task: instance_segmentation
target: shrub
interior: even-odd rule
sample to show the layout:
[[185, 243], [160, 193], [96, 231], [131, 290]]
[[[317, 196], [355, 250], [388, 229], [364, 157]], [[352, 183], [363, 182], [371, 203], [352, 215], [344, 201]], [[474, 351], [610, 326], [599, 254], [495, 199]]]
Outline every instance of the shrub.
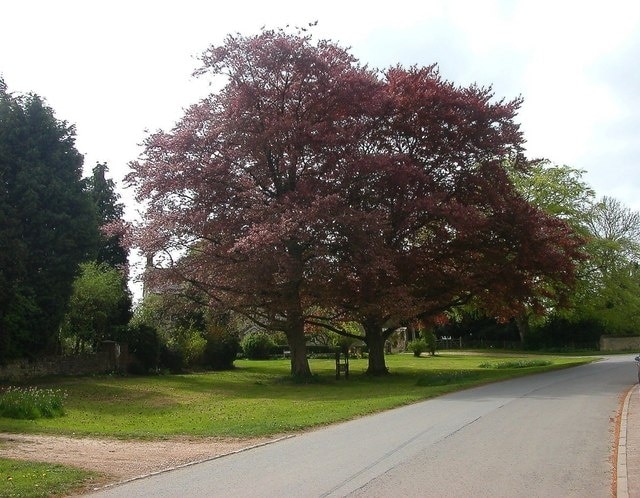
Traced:
[[162, 368], [167, 368], [173, 373], [179, 373], [192, 366], [201, 362], [206, 345], [206, 341], [201, 332], [193, 328], [184, 327], [175, 329], [172, 336], [167, 340], [166, 344], [161, 347], [160, 362]]
[[427, 346], [426, 342], [422, 339], [418, 339], [412, 341], [408, 343], [408, 349], [413, 352], [414, 357], [419, 357], [422, 353], [423, 352], [427, 350]]
[[66, 393], [59, 390], [47, 389], [41, 389], [36, 387], [26, 388], [8, 387], [0, 397], [0, 416], [9, 418], [20, 419], [25, 419], [52, 418], [64, 415], [63, 401], [66, 397]]
[[129, 351], [136, 360], [130, 363], [129, 369], [132, 373], [141, 374], [145, 374], [158, 369], [160, 361], [160, 355], [161, 345], [159, 336], [157, 330], [153, 327], [143, 324], [129, 326], [126, 340], [129, 347]]
[[425, 341], [426, 349], [429, 353], [430, 355], [434, 356], [436, 351], [437, 342], [437, 338], [433, 332], [424, 332], [423, 335], [423, 340]]
[[273, 342], [269, 336], [265, 333], [259, 332], [253, 332], [248, 334], [242, 339], [241, 344], [242, 349], [246, 358], [253, 360], [262, 359], [268, 359], [271, 351], [274, 346]]
[[205, 366], [214, 370], [226, 370], [234, 368], [233, 362], [234, 362], [240, 349], [240, 345], [237, 334], [224, 327], [218, 326], [210, 326], [205, 337], [206, 341], [203, 357], [203, 362]]
[[171, 348], [166, 345], [161, 345], [160, 352], [160, 368], [169, 370], [169, 372], [174, 373], [182, 373], [185, 367], [184, 358], [181, 351]]
[[280, 331], [279, 331], [272, 333], [271, 338], [272, 342], [277, 346], [284, 346], [288, 347], [288, 340], [285, 333]]
[[174, 339], [178, 348], [182, 353], [184, 358], [185, 366], [189, 367], [200, 362], [202, 358], [206, 345], [206, 341], [201, 331], [193, 328], [187, 328], [179, 330]]

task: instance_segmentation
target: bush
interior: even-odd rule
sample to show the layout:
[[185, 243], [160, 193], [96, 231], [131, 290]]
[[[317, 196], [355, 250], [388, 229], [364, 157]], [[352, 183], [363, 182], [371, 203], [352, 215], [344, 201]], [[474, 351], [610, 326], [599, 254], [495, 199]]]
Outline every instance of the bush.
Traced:
[[433, 332], [423, 332], [423, 339], [425, 343], [426, 349], [430, 355], [434, 356], [436, 351], [437, 342], [437, 338]]
[[185, 328], [174, 329], [173, 334], [161, 348], [160, 357], [160, 362], [161, 368], [167, 368], [173, 373], [179, 373], [192, 366], [201, 363], [206, 345], [206, 341], [201, 332], [193, 328]]
[[182, 352], [185, 366], [190, 367], [201, 362], [206, 345], [206, 341], [201, 331], [194, 328], [185, 328], [178, 330], [173, 339], [174, 343], [178, 350]]
[[246, 358], [253, 360], [268, 359], [271, 351], [274, 346], [273, 342], [269, 336], [265, 333], [259, 332], [253, 332], [248, 334], [242, 339], [241, 344], [242, 349]]
[[240, 344], [236, 333], [232, 332], [225, 327], [215, 326], [210, 326], [205, 337], [206, 341], [203, 357], [203, 362], [205, 366], [214, 370], [226, 370], [234, 368], [233, 362], [234, 362], [240, 349]]
[[285, 333], [280, 331], [276, 331], [278, 332], [275, 332], [270, 336], [273, 343], [278, 347], [278, 346], [283, 347], [288, 347], [288, 340]]
[[166, 345], [161, 345], [160, 352], [160, 368], [169, 370], [170, 373], [182, 373], [185, 367], [184, 357], [181, 351], [171, 348]]
[[191, 367], [201, 365], [206, 344], [205, 333], [205, 322], [201, 310], [193, 310], [177, 296], [152, 294], [148, 296], [137, 310], [129, 326], [127, 336], [120, 339], [129, 343], [129, 350], [137, 361], [130, 366], [131, 373], [145, 374], [149, 372], [168, 371], [172, 373], [180, 373]]
[[153, 327], [143, 324], [129, 326], [125, 340], [128, 344], [130, 354], [134, 355], [135, 361], [131, 362], [129, 367], [130, 373], [141, 374], [146, 374], [152, 371], [157, 371], [160, 364], [160, 357], [161, 345], [159, 336], [157, 330]]
[[422, 353], [423, 352], [427, 350], [427, 343], [422, 339], [417, 339], [419, 340], [414, 340], [408, 343], [408, 349], [413, 352], [414, 357], [419, 357]]
[[0, 417], [4, 417], [16, 419], [28, 419], [32, 420], [40, 418], [52, 418], [64, 415], [63, 401], [67, 394], [59, 390], [33, 388], [26, 388], [8, 387], [0, 397]]

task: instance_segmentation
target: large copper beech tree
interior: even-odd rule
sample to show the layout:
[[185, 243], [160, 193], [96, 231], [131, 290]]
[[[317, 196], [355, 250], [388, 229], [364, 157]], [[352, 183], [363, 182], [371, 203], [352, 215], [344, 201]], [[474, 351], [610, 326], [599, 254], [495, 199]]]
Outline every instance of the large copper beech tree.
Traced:
[[147, 210], [143, 223], [135, 230], [137, 243], [163, 270], [148, 273], [157, 286], [188, 286], [206, 296], [210, 304], [242, 313], [267, 329], [285, 331], [291, 350], [292, 375], [310, 375], [305, 346], [305, 323], [319, 321], [313, 310], [323, 309], [363, 324], [371, 352], [369, 373], [386, 373], [382, 346], [390, 328], [413, 317], [434, 315], [471, 298], [505, 314], [554, 284], [570, 285], [578, 243], [566, 226], [533, 209], [517, 195], [502, 166], [505, 162], [526, 164], [521, 156], [522, 135], [513, 120], [521, 102], [493, 102], [490, 89], [459, 88], [441, 79], [434, 67], [405, 69], [397, 67], [380, 74], [360, 65], [348, 52], [330, 41], [315, 42], [306, 34], [278, 31], [264, 31], [255, 37], [233, 36], [204, 53], [201, 74], [223, 79], [222, 89], [190, 108], [173, 130], [148, 136], [144, 155], [133, 166], [129, 179]]
[[342, 224], [342, 247], [333, 282], [335, 307], [362, 324], [369, 351], [369, 374], [385, 374], [384, 343], [395, 329], [416, 317], [428, 322], [455, 306], [469, 302], [502, 319], [520, 316], [524, 308], [542, 312], [544, 305], [562, 300], [574, 279], [574, 263], [580, 256], [581, 241], [565, 223], [531, 206], [515, 190], [504, 166], [508, 163], [526, 172], [529, 165], [522, 156], [522, 138], [514, 119], [520, 100], [492, 102], [492, 90], [474, 87], [458, 88], [441, 79], [435, 67], [405, 69], [396, 67], [386, 72], [375, 126], [364, 140], [363, 157], [353, 163], [342, 189], [352, 216], [360, 222]]

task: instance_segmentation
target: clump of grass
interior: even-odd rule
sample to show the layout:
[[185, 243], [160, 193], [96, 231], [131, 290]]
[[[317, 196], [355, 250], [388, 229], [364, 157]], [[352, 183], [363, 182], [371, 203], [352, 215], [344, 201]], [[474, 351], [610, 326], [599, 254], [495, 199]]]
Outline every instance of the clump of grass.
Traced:
[[548, 366], [552, 365], [552, 361], [537, 359], [533, 359], [529, 360], [516, 360], [512, 361], [492, 362], [484, 362], [479, 365], [480, 368], [493, 369], [513, 369], [526, 368]]
[[479, 373], [477, 372], [465, 370], [456, 370], [452, 371], [436, 371], [425, 373], [419, 377], [416, 383], [419, 386], [440, 386], [459, 383], [479, 378]]
[[35, 387], [24, 388], [14, 387], [8, 387], [5, 391], [0, 394], [0, 417], [19, 419], [28, 419], [33, 420], [41, 418], [53, 418], [63, 416], [65, 412], [63, 404], [67, 394], [60, 390], [48, 389], [43, 389]]

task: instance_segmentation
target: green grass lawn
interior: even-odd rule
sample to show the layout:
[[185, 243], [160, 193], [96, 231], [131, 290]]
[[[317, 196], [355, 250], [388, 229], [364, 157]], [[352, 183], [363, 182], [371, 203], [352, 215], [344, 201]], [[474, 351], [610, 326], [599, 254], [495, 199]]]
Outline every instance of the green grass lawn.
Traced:
[[44, 463], [27, 462], [0, 458], [0, 497], [31, 498], [46, 497], [54, 495], [61, 495], [72, 491], [83, 485], [96, 474], [60, 465]]
[[[351, 378], [335, 380], [334, 360], [310, 360], [312, 370], [316, 375], [316, 383], [296, 384], [288, 376], [289, 360], [252, 361], [238, 360], [234, 371], [146, 377], [129, 377], [107, 376], [50, 379], [38, 382], [37, 386], [62, 389], [69, 394], [65, 402], [66, 415], [60, 418], [31, 420], [0, 419], [4, 431], [23, 433], [49, 433], [81, 436], [86, 435], [125, 438], [160, 438], [183, 435], [190, 436], [221, 436], [244, 437], [274, 435], [345, 420], [387, 409], [479, 384], [584, 363], [594, 359], [563, 356], [539, 356], [552, 364], [517, 368], [497, 367], [504, 361], [538, 358], [530, 355], [480, 355], [448, 354], [417, 358], [410, 355], [387, 355], [387, 364], [392, 374], [382, 378], [370, 378], [362, 373], [366, 370], [366, 360], [351, 360]], [[497, 368], [486, 368], [494, 362]]]

